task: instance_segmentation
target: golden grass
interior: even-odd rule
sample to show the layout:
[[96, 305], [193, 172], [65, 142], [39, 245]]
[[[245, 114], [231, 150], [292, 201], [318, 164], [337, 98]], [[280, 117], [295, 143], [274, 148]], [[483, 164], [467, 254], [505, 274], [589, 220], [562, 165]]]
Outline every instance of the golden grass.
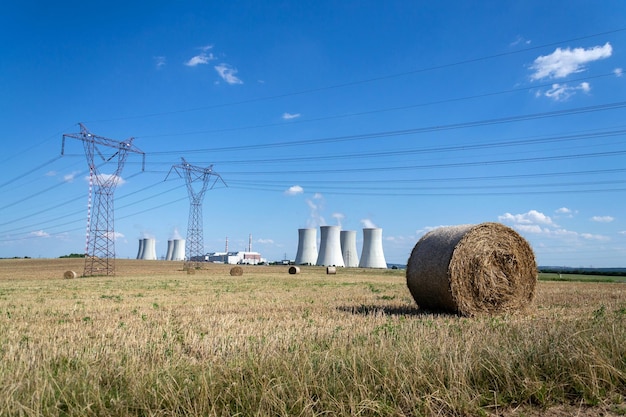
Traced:
[[[189, 276], [180, 262], [116, 260], [117, 276], [81, 278], [82, 259], [40, 260], [0, 260], [0, 414], [33, 416], [40, 415], [476, 415], [528, 406], [544, 408], [554, 404], [582, 404], [607, 413], [624, 411], [623, 396], [626, 389], [626, 290], [624, 284], [538, 282], [535, 308], [530, 313], [472, 319], [449, 315], [425, 314], [417, 308], [406, 286], [404, 271], [337, 268], [337, 275], [327, 276], [323, 267], [300, 267], [300, 275], [289, 275], [287, 266], [243, 266], [243, 277], [230, 277], [230, 265], [211, 264]], [[78, 279], [62, 279], [66, 270], [79, 271]]]

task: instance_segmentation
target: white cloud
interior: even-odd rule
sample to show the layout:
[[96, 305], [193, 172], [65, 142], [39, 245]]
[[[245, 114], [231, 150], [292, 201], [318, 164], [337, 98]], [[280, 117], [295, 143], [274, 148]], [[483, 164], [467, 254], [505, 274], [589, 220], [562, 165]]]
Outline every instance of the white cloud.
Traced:
[[573, 212], [570, 209], [565, 207], [562, 207], [554, 211], [558, 214], [570, 214]]
[[257, 243], [264, 244], [274, 244], [274, 241], [271, 239], [266, 239], [260, 238], [256, 240]]
[[606, 241], [610, 240], [610, 238], [606, 236], [601, 235], [597, 235], [588, 233], [581, 233], [580, 236], [584, 239], [589, 240]]
[[372, 220], [368, 219], [362, 219], [361, 222], [364, 228], [377, 228], [377, 227]]
[[515, 227], [519, 230], [523, 232], [535, 234], [547, 233], [547, 229], [543, 229], [540, 225], [536, 225], [517, 224]]
[[318, 193], [315, 193], [312, 199], [306, 199], [305, 201], [308, 206], [310, 210], [310, 216], [306, 224], [310, 227], [315, 227], [319, 226], [326, 225], [326, 222], [324, 218], [321, 214], [324, 207], [324, 200], [322, 194]]
[[573, 73], [581, 72], [585, 70], [585, 64], [598, 60], [607, 58], [612, 55], [612, 48], [609, 42], [602, 46], [596, 46], [587, 49], [581, 48], [568, 48], [564, 49], [558, 48], [550, 55], [542, 56], [537, 57], [530, 67], [534, 72], [531, 76], [531, 80], [538, 80], [546, 78], [564, 78]]
[[565, 101], [575, 94], [580, 91], [587, 93], [591, 90], [590, 84], [586, 82], [582, 82], [577, 86], [570, 86], [567, 84], [562, 84], [554, 83], [551, 88], [542, 94], [540, 91], [539, 95], [543, 95], [556, 101]]
[[622, 68], [615, 68], [613, 71], [613, 72], [617, 77], [621, 77], [623, 75], [623, 71]]
[[199, 54], [194, 56], [184, 63], [187, 66], [196, 67], [194, 66], [207, 64], [211, 61], [217, 59], [214, 55], [208, 51], [214, 47], [212, 45], [208, 45], [200, 48], [202, 52]]
[[590, 219], [595, 222], [605, 223], [609, 223], [613, 221], [614, 219], [613, 217], [609, 216], [594, 216]]
[[34, 231], [30, 233], [31, 236], [42, 237], [46, 238], [50, 237], [49, 233], [46, 232], [42, 230], [37, 230], [39, 231]]
[[498, 217], [499, 220], [511, 223], [520, 224], [541, 224], [546, 225], [555, 226], [551, 218], [542, 213], [535, 210], [531, 210], [526, 213], [514, 215], [510, 213], [506, 213]]
[[286, 112], [284, 114], [283, 112], [282, 118], [285, 120], [289, 120], [298, 118], [302, 115], [299, 113], [291, 114]]
[[[100, 185], [104, 185], [106, 182], [108, 186], [112, 184], [118, 186], [122, 185], [126, 183], [124, 179], [122, 177], [116, 176], [112, 174], [107, 174], [101, 173], [103, 174], [98, 174], [96, 178], [96, 182]], [[89, 177], [86, 177], [86, 180], [89, 181]]]
[[336, 212], [331, 215], [336, 221], [338, 226], [342, 227], [342, 222], [345, 217], [345, 215], [341, 213]]
[[286, 195], [290, 195], [291, 196], [301, 194], [304, 192], [304, 188], [298, 185], [293, 185], [295, 186], [292, 186], [288, 189], [285, 192]]
[[48, 171], [45, 175], [45, 176], [50, 177], [56, 176], [57, 174], [57, 172], [55, 171]]
[[243, 84], [243, 81], [241, 80], [235, 75], [238, 71], [234, 68], [227, 64], [221, 63], [223, 64], [218, 65], [214, 67], [215, 69], [223, 80], [232, 85], [235, 84]]
[[64, 175], [63, 177], [63, 181], [66, 182], [70, 183], [74, 181], [78, 172], [77, 173], [76, 171], [69, 174]]

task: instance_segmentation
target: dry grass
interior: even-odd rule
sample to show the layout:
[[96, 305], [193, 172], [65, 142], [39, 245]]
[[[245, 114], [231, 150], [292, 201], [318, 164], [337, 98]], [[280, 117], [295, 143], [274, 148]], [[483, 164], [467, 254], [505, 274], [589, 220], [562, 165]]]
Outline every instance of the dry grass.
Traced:
[[134, 415], [149, 416], [190, 415], [477, 415], [544, 411], [552, 405], [617, 414], [626, 412], [623, 401], [626, 388], [626, 288], [623, 284], [539, 282], [535, 309], [529, 314], [470, 319], [451, 315], [426, 314], [418, 309], [407, 289], [404, 272], [338, 268], [337, 275], [327, 276], [323, 267], [300, 267], [300, 275], [289, 275], [288, 267], [244, 266], [242, 277], [230, 277], [230, 265], [211, 265], [188, 276], [181, 262], [117, 260], [117, 276], [63, 279], [66, 270], [82, 271], [82, 260], [0, 260], [0, 415]]

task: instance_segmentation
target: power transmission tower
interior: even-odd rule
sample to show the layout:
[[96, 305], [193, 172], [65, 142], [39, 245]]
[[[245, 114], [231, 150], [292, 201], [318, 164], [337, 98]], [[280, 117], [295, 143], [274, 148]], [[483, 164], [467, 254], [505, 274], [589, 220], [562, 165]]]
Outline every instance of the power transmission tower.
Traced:
[[[195, 166], [190, 164], [182, 157], [182, 163], [177, 165], [173, 165], [168, 174], [173, 170], [177, 172], [179, 176], [185, 179], [190, 202], [190, 206], [185, 250], [186, 262], [186, 269], [192, 268], [199, 262], [204, 261], [203, 221], [202, 216], [202, 202], [207, 189], [212, 189], [219, 179], [224, 185], [226, 185], [221, 176], [213, 171], [213, 164], [206, 168]], [[194, 189], [195, 183], [200, 183], [200, 186]], [[212, 177], [216, 178], [211, 182]]]
[[[81, 132], [63, 135], [62, 150], [60, 154], [64, 154], [66, 138], [73, 138], [82, 141], [89, 169], [89, 184], [88, 205], [84, 276], [103, 275], [115, 275], [115, 261], [114, 202], [114, 190], [120, 180], [120, 176], [129, 152], [137, 153], [142, 155], [142, 172], [145, 166], [145, 154], [140, 150], [132, 145], [134, 137], [122, 142], [91, 134], [83, 124], [79, 124]], [[117, 164], [112, 174], [101, 173], [99, 169], [116, 158]], [[104, 162], [99, 166], [95, 164], [94, 159], [97, 154]], [[102, 147], [112, 148], [112, 150], [101, 150]]]

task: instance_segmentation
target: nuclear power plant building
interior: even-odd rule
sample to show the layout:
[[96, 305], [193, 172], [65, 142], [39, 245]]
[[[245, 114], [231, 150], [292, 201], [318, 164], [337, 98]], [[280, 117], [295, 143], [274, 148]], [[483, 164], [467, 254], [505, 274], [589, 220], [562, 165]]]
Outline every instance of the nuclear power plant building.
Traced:
[[382, 228], [363, 228], [363, 246], [360, 260], [359, 267], [364, 268], [380, 268], [387, 269], [387, 264], [384, 255], [382, 241]]
[[298, 237], [299, 235], [297, 254], [295, 260], [295, 265], [315, 265], [318, 257], [317, 244], [316, 237], [317, 239], [316, 229], [312, 228], [303, 228], [298, 230]]
[[317, 260], [316, 265], [321, 266], [330, 266], [343, 267], [345, 266], [341, 250], [340, 237], [340, 226], [320, 226], [320, 248]]

